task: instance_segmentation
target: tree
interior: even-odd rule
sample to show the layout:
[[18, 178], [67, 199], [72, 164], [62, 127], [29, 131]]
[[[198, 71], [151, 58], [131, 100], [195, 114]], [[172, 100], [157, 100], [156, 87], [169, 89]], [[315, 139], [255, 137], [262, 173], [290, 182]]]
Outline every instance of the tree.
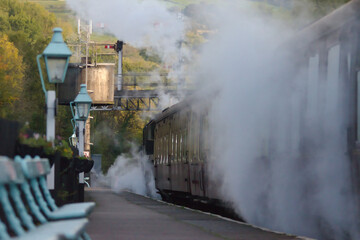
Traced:
[[13, 117], [13, 112], [14, 108], [13, 106], [14, 102], [20, 98], [23, 87], [23, 82], [24, 70], [22, 62], [23, 62], [22, 58], [19, 54], [18, 49], [8, 39], [8, 35], [2, 34], [4, 35], [0, 35], [0, 87], [1, 85], [0, 94], [0, 117], [5, 118]]
[[146, 122], [141, 117], [140, 112], [122, 111], [112, 111], [110, 112], [95, 112], [93, 115], [94, 119], [91, 121], [92, 137], [94, 144], [93, 152], [102, 154], [102, 171], [107, 172], [108, 168], [113, 164], [117, 156], [121, 154], [130, 152], [132, 143], [140, 145], [142, 141], [142, 130]]
[[[53, 33], [52, 30], [56, 25], [59, 26], [54, 14], [50, 13], [38, 3], [33, 3], [16, 0], [0, 0], [0, 33], [4, 34], [8, 36], [8, 41], [13, 43], [13, 46], [18, 49], [18, 55], [22, 56], [22, 61], [17, 63], [23, 67], [22, 94], [14, 96], [13, 104], [14, 108], [12, 116], [17, 120], [23, 123], [27, 121], [30, 123], [30, 128], [37, 132], [41, 133], [45, 133], [45, 123], [44, 112], [45, 98], [41, 87], [40, 78], [36, 61], [36, 56], [42, 52], [50, 41]], [[67, 23], [60, 22], [60, 26], [65, 26], [65, 35], [71, 33], [71, 29]], [[46, 83], [46, 89], [55, 88]]]

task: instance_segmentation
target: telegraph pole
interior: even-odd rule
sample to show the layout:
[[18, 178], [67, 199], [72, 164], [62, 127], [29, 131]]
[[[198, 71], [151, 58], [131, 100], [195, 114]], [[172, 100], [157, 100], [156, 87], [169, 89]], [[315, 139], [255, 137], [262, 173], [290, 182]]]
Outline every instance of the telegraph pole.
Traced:
[[[80, 46], [78, 49], [82, 49], [81, 48], [81, 44], [85, 44], [85, 84], [88, 85], [88, 75], [89, 55], [89, 51], [90, 37], [92, 33], [93, 25], [92, 20], [89, 20], [88, 24], [82, 25], [81, 26], [81, 21], [82, 20], [78, 19], [78, 31]], [[84, 124], [79, 124], [79, 135], [80, 133], [79, 140], [79, 152], [80, 156], [82, 156], [86, 155], [86, 157], [90, 157], [90, 141], [88, 141], [90, 138], [90, 124], [82, 123]], [[85, 34], [85, 40], [83, 43], [82, 39]], [[80, 50], [79, 51], [80, 59], [81, 61], [81, 55]], [[86, 121], [90, 121], [89, 119]], [[80, 177], [83, 178], [83, 176]], [[84, 33], [83, 35], [81, 34]]]
[[114, 47], [118, 54], [118, 80], [117, 87], [118, 91], [122, 90], [122, 68], [123, 46], [124, 45], [123, 41], [118, 40], [115, 45]]

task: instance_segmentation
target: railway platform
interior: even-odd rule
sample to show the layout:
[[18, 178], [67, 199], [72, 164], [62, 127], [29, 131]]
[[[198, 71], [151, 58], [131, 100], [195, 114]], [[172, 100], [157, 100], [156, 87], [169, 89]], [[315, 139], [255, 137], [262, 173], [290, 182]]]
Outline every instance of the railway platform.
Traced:
[[114, 193], [109, 189], [105, 188], [88, 188], [85, 192], [85, 197], [87, 201], [96, 201], [96, 207], [90, 218], [90, 222], [87, 228], [87, 232], [93, 240], [117, 239], [128, 240], [141, 240], [146, 239], [169, 240], [191, 240], [208, 239], [206, 240], [227, 239], [252, 240], [293, 240], [306, 239], [299, 237], [271, 232], [245, 224], [212, 215], [165, 203], [128, 192]]

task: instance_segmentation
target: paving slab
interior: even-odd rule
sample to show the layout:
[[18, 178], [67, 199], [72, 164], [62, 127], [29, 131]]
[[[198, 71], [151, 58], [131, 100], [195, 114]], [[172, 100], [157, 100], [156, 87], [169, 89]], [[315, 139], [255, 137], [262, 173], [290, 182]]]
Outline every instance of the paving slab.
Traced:
[[196, 211], [155, 200], [128, 192], [114, 193], [109, 189], [103, 188], [90, 188], [85, 191], [85, 199], [91, 201], [96, 201], [96, 206], [91, 216], [87, 231], [92, 240], [118, 239], [127, 240], [138, 240], [149, 239], [164, 240], [181, 239], [192, 240], [207, 239], [211, 240], [220, 239], [249, 240], [297, 240], [302, 239], [295, 236], [275, 233], [257, 228], [250, 225], [230, 220], [213, 215]]

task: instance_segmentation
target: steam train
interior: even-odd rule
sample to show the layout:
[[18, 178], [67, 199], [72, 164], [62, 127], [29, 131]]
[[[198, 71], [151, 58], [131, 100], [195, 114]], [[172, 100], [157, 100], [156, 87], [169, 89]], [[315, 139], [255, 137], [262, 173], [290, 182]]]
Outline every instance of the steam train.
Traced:
[[[298, 133], [293, 132], [288, 134], [300, 134], [303, 154], [306, 158], [313, 147], [321, 148], [321, 141], [312, 146], [308, 143], [307, 134], [311, 129], [307, 128], [308, 119], [306, 113], [311, 105], [321, 116], [322, 121], [326, 122], [328, 117], [324, 105], [329, 104], [334, 104], [343, 111], [343, 119], [341, 129], [343, 136], [344, 151], [351, 167], [353, 187], [354, 191], [359, 188], [360, 130], [360, 0], [353, 0], [326, 16], [300, 31], [290, 40], [285, 44], [291, 51], [288, 57], [297, 56], [287, 70], [291, 69], [292, 74], [287, 74], [289, 81], [303, 81], [313, 89], [306, 88], [302, 92], [299, 110], [304, 112], [300, 116]], [[215, 183], [210, 182], [207, 164], [211, 146], [209, 142], [210, 137], [207, 130], [209, 126], [206, 108], [196, 106], [200, 101], [193, 96], [165, 110], [148, 123], [143, 130], [143, 143], [145, 151], [154, 165], [156, 187], [164, 198], [176, 195], [201, 199], [221, 199]], [[334, 89], [338, 90], [336, 101], [329, 103], [326, 98]], [[316, 131], [323, 134], [325, 139], [323, 124], [318, 124]], [[310, 91], [315, 92], [315, 100]], [[296, 78], [292, 76], [301, 76]]]
[[215, 192], [208, 183], [207, 175], [206, 159], [209, 152], [208, 131], [207, 112], [205, 108], [199, 111], [195, 111], [196, 103], [196, 97], [192, 97], [167, 109], [146, 125], [143, 131], [144, 141], [144, 147], [146, 152], [154, 163], [156, 188], [159, 190], [163, 198], [168, 198], [174, 195], [190, 196], [202, 198], [219, 199]]

